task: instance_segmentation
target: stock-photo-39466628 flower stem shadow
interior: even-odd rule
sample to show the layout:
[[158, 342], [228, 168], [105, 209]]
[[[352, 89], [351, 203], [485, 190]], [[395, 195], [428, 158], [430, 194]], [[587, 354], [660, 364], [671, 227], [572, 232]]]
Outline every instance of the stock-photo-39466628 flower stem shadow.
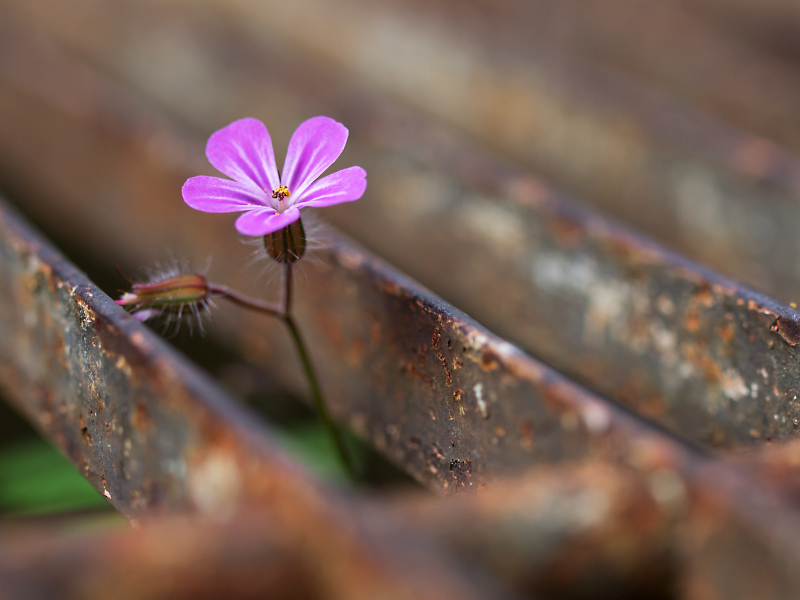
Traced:
[[318, 116], [303, 122], [292, 135], [282, 173], [278, 171], [270, 136], [264, 123], [252, 118], [240, 119], [212, 134], [207, 144], [206, 155], [213, 166], [231, 179], [206, 176], [188, 178], [182, 189], [184, 202], [196, 210], [213, 213], [242, 212], [235, 222], [236, 231], [246, 236], [261, 237], [269, 258], [281, 265], [283, 270], [283, 297], [280, 306], [249, 297], [227, 287], [210, 283], [204, 275], [193, 273], [175, 273], [140, 284], [132, 283], [132, 290], [116, 302], [130, 310], [142, 321], [161, 315], [179, 319], [184, 315], [198, 315], [209, 308], [213, 298], [223, 298], [239, 306], [278, 318], [286, 325], [299, 356], [317, 414], [331, 437], [345, 467], [353, 479], [359, 478], [357, 465], [340, 432], [330, 415], [309, 352], [293, 314], [293, 266], [306, 253], [307, 241], [301, 217], [301, 208], [324, 207], [360, 199], [366, 190], [366, 172], [361, 167], [353, 166], [319, 178], [343, 152], [349, 132], [343, 125], [328, 117]]

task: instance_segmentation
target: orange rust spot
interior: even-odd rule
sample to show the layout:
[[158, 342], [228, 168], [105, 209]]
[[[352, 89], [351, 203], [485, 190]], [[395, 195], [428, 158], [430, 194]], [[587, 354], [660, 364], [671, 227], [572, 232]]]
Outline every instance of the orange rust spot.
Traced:
[[419, 380], [421, 382], [427, 387], [433, 387], [433, 378], [427, 376], [418, 371], [414, 363], [409, 361], [407, 362], [405, 370], [415, 379]]
[[355, 339], [349, 346], [346, 356], [346, 361], [349, 366], [355, 367], [361, 364], [364, 355], [365, 347], [364, 343], [359, 339]]
[[450, 461], [450, 471], [456, 485], [463, 487], [466, 487], [469, 483], [469, 479], [472, 473], [471, 460], [454, 459]]
[[642, 398], [637, 407], [642, 413], [651, 416], [662, 416], [666, 411], [666, 402], [662, 395], [654, 394]]
[[720, 327], [719, 332], [722, 339], [725, 343], [729, 343], [733, 340], [734, 336], [734, 324], [730, 321], [725, 321]]
[[696, 333], [700, 329], [701, 325], [701, 321], [700, 314], [699, 310], [695, 307], [691, 307], [686, 311], [685, 323], [685, 327], [688, 331], [692, 333]]
[[663, 415], [666, 411], [666, 407], [664, 398], [652, 390], [647, 373], [641, 370], [632, 370], [623, 382], [620, 388], [620, 399], [623, 404], [645, 414], [652, 416], [658, 416]]
[[141, 430], [149, 428], [152, 424], [152, 421], [147, 408], [143, 402], [137, 402], [134, 412], [132, 421], [134, 426], [137, 430]]
[[533, 446], [534, 440], [534, 426], [532, 422], [528, 421], [524, 421], [521, 425], [521, 447], [525, 448], [529, 448]]
[[682, 348], [683, 353], [687, 360], [700, 370], [705, 378], [710, 383], [718, 383], [722, 377], [721, 369], [715, 360], [709, 355], [705, 349], [696, 345], [685, 344]]
[[714, 359], [704, 353], [700, 358], [699, 365], [706, 380], [710, 383], [716, 383], [720, 381], [722, 376], [721, 369]]
[[703, 306], [708, 307], [713, 306], [714, 302], [714, 297], [711, 288], [710, 284], [702, 284], [698, 289], [693, 295], [691, 300]]
[[434, 350], [438, 350], [440, 345], [441, 335], [440, 331], [438, 327], [433, 329], [432, 338], [432, 346]]
[[439, 351], [436, 352], [437, 357], [443, 368], [445, 372], [445, 380], [446, 386], [450, 387], [452, 384], [452, 372], [448, 365], [446, 357]]
[[80, 430], [84, 441], [87, 445], [92, 446], [92, 437], [88, 430], [88, 428], [85, 424], [85, 420], [83, 415], [81, 415], [79, 420], [80, 426]]
[[496, 355], [485, 350], [481, 358], [481, 366], [482, 370], [487, 371], [491, 371], [497, 369], [499, 366], [499, 361]]
[[639, 255], [638, 249], [634, 246], [626, 239], [616, 236], [607, 240], [604, 244], [612, 256], [621, 262], [626, 263], [630, 262]]

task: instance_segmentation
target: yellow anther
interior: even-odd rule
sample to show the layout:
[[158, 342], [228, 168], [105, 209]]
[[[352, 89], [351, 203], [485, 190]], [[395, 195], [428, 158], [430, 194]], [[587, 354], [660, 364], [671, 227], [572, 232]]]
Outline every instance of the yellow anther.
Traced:
[[283, 185], [279, 185], [272, 193], [272, 198], [282, 201], [291, 195], [290, 191], [287, 187]]

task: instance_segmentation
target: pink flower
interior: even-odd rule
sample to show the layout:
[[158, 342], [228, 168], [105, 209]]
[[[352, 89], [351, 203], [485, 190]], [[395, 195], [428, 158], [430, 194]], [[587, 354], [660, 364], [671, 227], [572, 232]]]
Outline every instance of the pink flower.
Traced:
[[291, 138], [282, 174], [278, 173], [270, 136], [264, 124], [256, 119], [248, 118], [238, 120], [212, 134], [207, 144], [206, 155], [213, 166], [231, 179], [203, 176], [193, 177], [187, 180], [182, 189], [183, 198], [190, 207], [205, 212], [217, 213], [243, 211], [235, 223], [236, 229], [243, 235], [262, 236], [278, 231], [300, 218], [300, 209], [307, 207], [323, 207], [360, 199], [366, 188], [366, 171], [356, 165], [317, 179], [340, 155], [346, 144], [348, 131], [343, 125], [328, 117], [320, 116], [309, 119], [300, 125]]

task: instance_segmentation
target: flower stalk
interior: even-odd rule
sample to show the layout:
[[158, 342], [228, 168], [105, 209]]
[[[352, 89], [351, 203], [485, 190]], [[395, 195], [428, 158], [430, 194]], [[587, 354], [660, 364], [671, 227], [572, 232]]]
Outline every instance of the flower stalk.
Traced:
[[345, 467], [353, 480], [357, 481], [359, 477], [357, 466], [350, 452], [345, 443], [340, 431], [333, 420], [330, 414], [312, 364], [309, 353], [303, 340], [298, 327], [291, 313], [292, 289], [292, 264], [288, 262], [285, 266], [284, 312], [281, 317], [289, 331], [299, 355], [305, 374], [310, 386], [314, 406], [322, 424], [333, 440], [342, 461]]
[[292, 262], [285, 262], [284, 267], [284, 286], [282, 307], [245, 296], [227, 287], [215, 285], [209, 285], [209, 293], [213, 296], [224, 298], [242, 307], [273, 316], [282, 320], [289, 332], [299, 356], [305, 376], [308, 381], [314, 407], [323, 426], [332, 439], [342, 462], [353, 480], [359, 480], [359, 475], [357, 465], [328, 409], [306, 345], [303, 339], [298, 326], [292, 314], [293, 286], [293, 267]]

